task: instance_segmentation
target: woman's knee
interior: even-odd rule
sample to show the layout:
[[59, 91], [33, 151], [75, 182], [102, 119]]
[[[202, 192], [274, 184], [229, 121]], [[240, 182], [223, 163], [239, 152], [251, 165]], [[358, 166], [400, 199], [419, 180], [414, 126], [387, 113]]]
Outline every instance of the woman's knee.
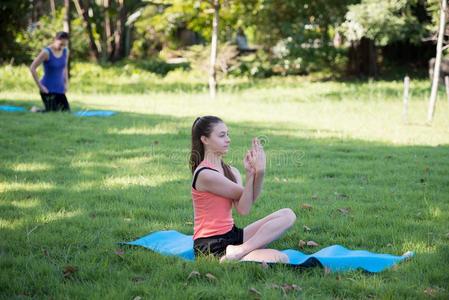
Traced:
[[296, 220], [296, 215], [294, 211], [292, 209], [288, 208], [284, 208], [279, 211], [281, 213], [283, 220], [285, 220], [286, 223], [288, 227], [291, 227], [294, 223]]

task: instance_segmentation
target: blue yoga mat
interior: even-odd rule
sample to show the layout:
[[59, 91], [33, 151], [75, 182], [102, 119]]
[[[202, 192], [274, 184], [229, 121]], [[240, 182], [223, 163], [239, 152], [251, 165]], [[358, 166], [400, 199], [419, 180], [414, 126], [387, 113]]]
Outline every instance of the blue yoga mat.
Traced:
[[[397, 256], [386, 254], [379, 254], [361, 250], [351, 250], [339, 245], [335, 245], [324, 248], [313, 254], [308, 255], [297, 250], [291, 249], [281, 251], [289, 256], [289, 265], [300, 267], [308, 267], [320, 265], [328, 268], [334, 272], [361, 269], [370, 272], [379, 272], [391, 267], [397, 263], [413, 256], [413, 252], [408, 252], [401, 256]], [[142, 237], [134, 241], [119, 243], [122, 244], [141, 246], [150, 249], [163, 255], [172, 256], [176, 256], [191, 261], [195, 260], [193, 248], [193, 240], [191, 235], [186, 235], [173, 230], [168, 231], [158, 231]]]
[[116, 114], [118, 113], [113, 111], [97, 110], [92, 110], [90, 111], [82, 111], [74, 112], [73, 114], [77, 116], [84, 117], [94, 117], [92, 116], [108, 117]]
[[0, 109], [1, 111], [14, 112], [22, 112], [26, 111], [26, 109], [22, 107], [9, 105], [0, 105]]
[[[76, 116], [83, 117], [94, 117], [92, 116], [108, 117], [116, 114], [118, 113], [113, 111], [99, 110], [89, 110], [85, 111], [80, 111], [72, 113]], [[0, 111], [15, 112], [23, 112], [27, 111], [25, 108], [17, 106], [7, 105], [0, 105]]]

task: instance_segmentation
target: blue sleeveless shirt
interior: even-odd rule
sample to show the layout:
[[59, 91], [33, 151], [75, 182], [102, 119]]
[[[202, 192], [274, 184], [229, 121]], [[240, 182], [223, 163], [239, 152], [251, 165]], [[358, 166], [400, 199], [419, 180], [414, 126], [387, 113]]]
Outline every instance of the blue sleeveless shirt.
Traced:
[[46, 49], [49, 55], [49, 59], [43, 63], [44, 67], [44, 75], [41, 81], [41, 83], [48, 89], [50, 93], [57, 93], [64, 94], [64, 70], [66, 66], [67, 54], [67, 50], [65, 47], [61, 56], [57, 57], [53, 54], [52, 50], [48, 47], [44, 49]]

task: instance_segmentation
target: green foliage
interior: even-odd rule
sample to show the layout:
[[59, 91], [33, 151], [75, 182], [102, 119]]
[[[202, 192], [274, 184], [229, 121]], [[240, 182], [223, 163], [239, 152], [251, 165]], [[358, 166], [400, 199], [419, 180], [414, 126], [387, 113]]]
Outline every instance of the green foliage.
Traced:
[[[28, 63], [39, 53], [41, 49], [51, 44], [54, 39], [56, 32], [63, 31], [63, 23], [64, 9], [60, 9], [56, 11], [55, 16], [49, 15], [42, 16], [39, 20], [39, 22], [32, 27], [18, 33], [16, 37], [16, 42], [21, 46], [21, 50], [18, 56], [18, 62], [24, 62]], [[88, 57], [88, 43], [86, 43], [87, 36], [84, 31], [82, 20], [79, 18], [72, 19], [70, 39], [71, 40], [70, 51], [71, 59], [84, 60]]]
[[384, 46], [395, 41], [408, 40], [414, 43], [419, 43], [425, 31], [424, 24], [420, 23], [412, 11], [412, 6], [416, 4], [417, 0], [396, 0], [392, 1], [388, 0], [362, 0], [361, 4], [350, 5], [345, 17], [345, 21], [341, 27], [345, 35], [349, 41], [358, 41], [363, 37], [374, 40], [377, 45]]
[[0, 63], [13, 59], [20, 62], [22, 57], [17, 57], [17, 53], [20, 53], [22, 46], [15, 41], [15, 37], [20, 31], [25, 30], [27, 23], [26, 14], [23, 13], [29, 10], [31, 2], [27, 0], [4, 0], [0, 2]]

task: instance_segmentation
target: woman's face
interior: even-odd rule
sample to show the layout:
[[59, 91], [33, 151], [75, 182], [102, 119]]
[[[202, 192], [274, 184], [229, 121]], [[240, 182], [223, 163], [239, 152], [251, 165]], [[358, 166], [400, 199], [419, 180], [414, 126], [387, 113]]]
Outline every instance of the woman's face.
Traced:
[[221, 155], [227, 153], [230, 145], [231, 140], [229, 136], [229, 132], [227, 126], [221, 122], [214, 125], [211, 133], [209, 137], [202, 136], [202, 140], [208, 150]]
[[67, 39], [55, 39], [53, 44], [56, 49], [62, 49], [66, 47], [67, 47], [68, 41]]

